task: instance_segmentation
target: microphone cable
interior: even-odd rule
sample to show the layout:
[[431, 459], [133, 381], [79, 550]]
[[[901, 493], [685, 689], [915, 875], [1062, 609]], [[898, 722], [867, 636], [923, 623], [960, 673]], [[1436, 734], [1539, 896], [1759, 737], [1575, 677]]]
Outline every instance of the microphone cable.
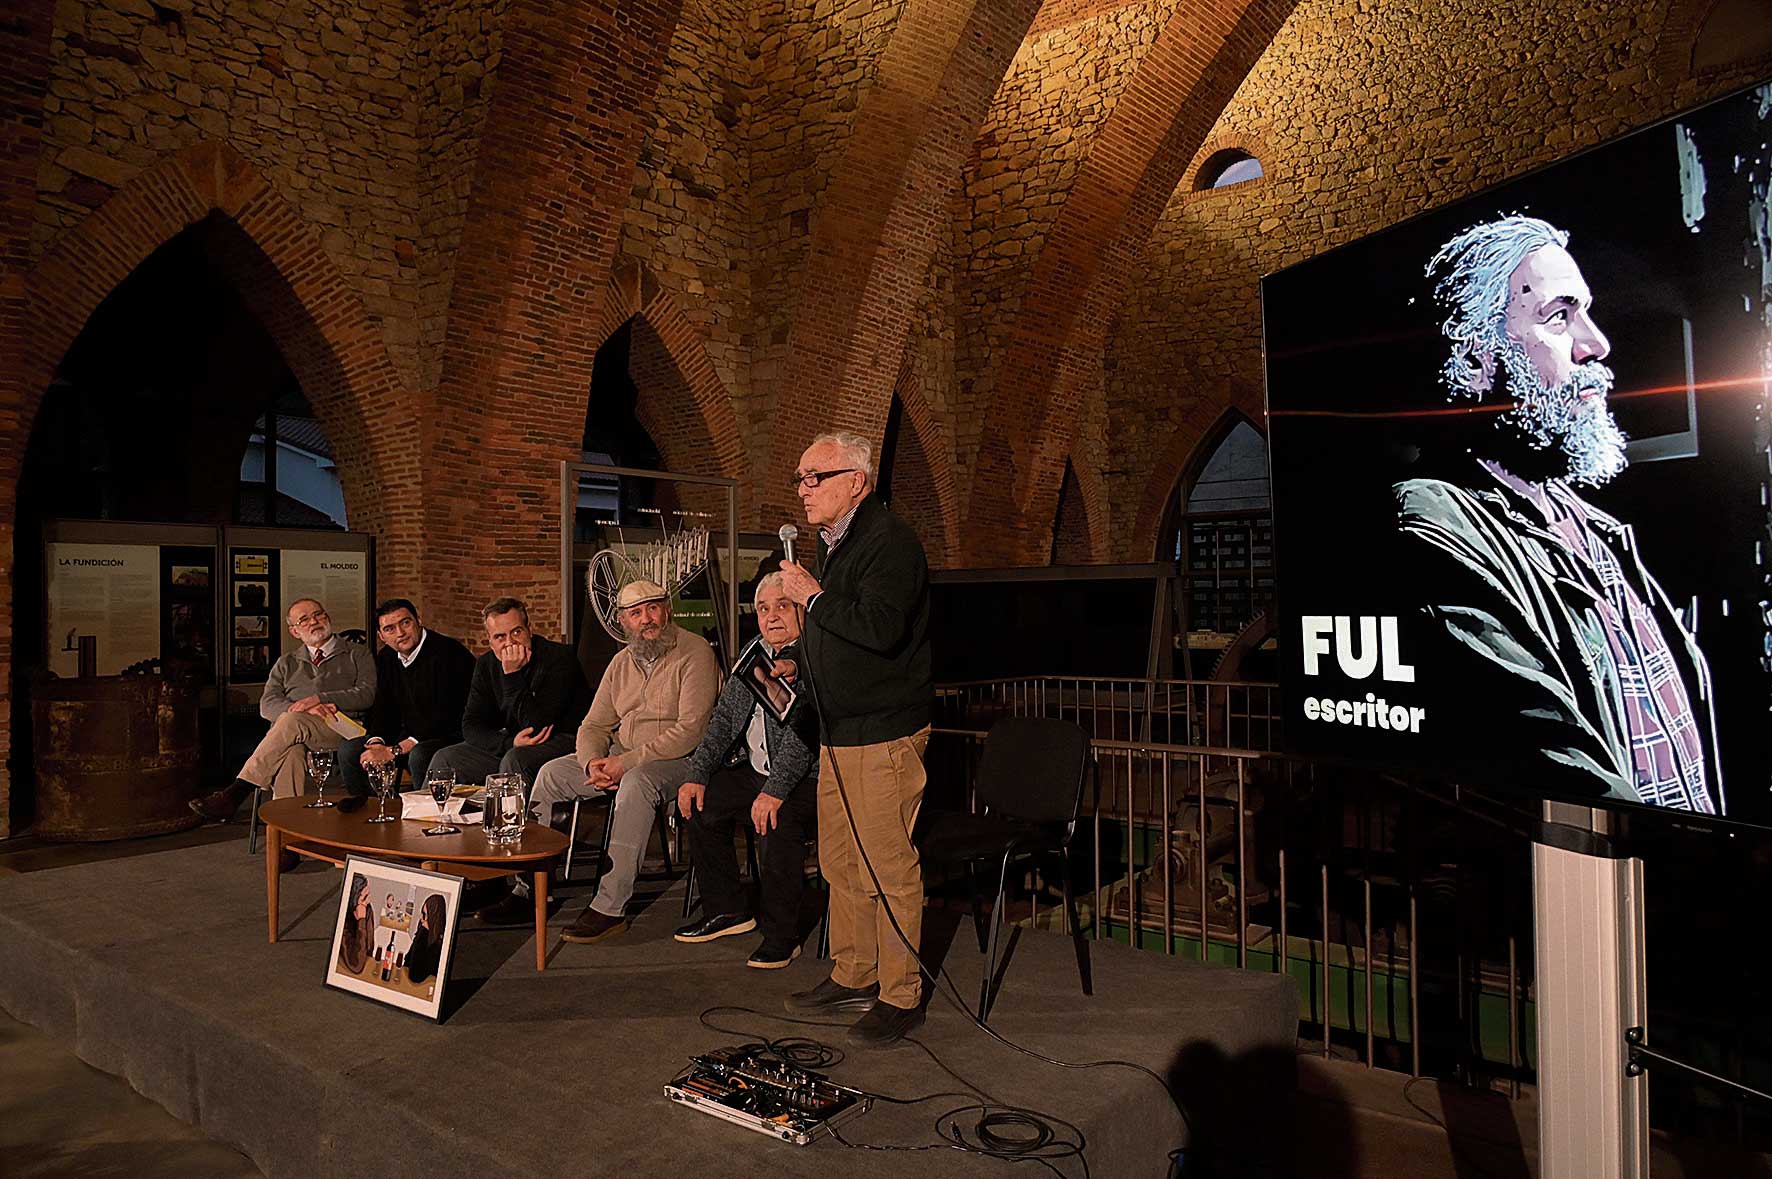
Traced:
[[[1149, 1067], [1134, 1061], [1115, 1059], [1088, 1061], [1071, 1061], [1049, 1056], [1012, 1041], [992, 1028], [966, 1004], [944, 966], [931, 970], [903, 929], [861, 838], [836, 756], [832, 752], [829, 762], [848, 825], [861, 859], [874, 885], [895, 934], [924, 974], [946, 987], [945, 997], [967, 1017], [975, 1027], [997, 1042], [1021, 1054], [1054, 1067], [1076, 1070], [1116, 1067], [1129, 1069], [1144, 1074], [1160, 1085], [1181, 1117], [1191, 1143], [1193, 1135], [1190, 1118], [1180, 1098], [1166, 1080]], [[819, 728], [825, 751], [831, 749], [825, 704], [817, 679], [808, 663], [807, 678], [818, 713]], [[1172, 1169], [1181, 1170], [1188, 1150], [1184, 1146], [1170, 1153]], [[1001, 920], [1001, 915], [992, 913], [992, 920]]]

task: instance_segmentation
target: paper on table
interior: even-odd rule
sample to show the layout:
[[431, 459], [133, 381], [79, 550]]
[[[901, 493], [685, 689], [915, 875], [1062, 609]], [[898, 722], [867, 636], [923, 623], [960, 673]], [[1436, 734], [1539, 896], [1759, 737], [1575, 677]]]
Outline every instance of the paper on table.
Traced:
[[[433, 821], [443, 817], [441, 809], [427, 790], [401, 793], [401, 817], [406, 820]], [[461, 822], [461, 811], [472, 805], [477, 811], [482, 792], [469, 788], [477, 797], [452, 796], [448, 804], [455, 811], [448, 818], [453, 822]]]

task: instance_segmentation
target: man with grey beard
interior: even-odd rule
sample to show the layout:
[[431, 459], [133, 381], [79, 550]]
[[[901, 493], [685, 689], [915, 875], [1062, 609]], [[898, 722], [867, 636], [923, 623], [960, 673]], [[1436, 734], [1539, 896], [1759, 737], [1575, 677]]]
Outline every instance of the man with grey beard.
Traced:
[[[597, 895], [564, 938], [569, 941], [594, 942], [621, 931], [626, 925], [625, 909], [659, 809], [667, 799], [674, 800], [690, 772], [689, 758], [707, 727], [719, 691], [720, 669], [709, 643], [672, 622], [669, 594], [663, 587], [644, 579], [630, 582], [617, 594], [616, 609], [628, 643], [605, 670], [590, 708], [578, 730], [574, 754], [549, 761], [537, 773], [529, 805], [543, 822], [551, 822], [553, 806], [598, 791], [614, 791], [609, 866], [599, 877]], [[478, 914], [486, 922], [515, 924], [533, 920], [533, 903], [519, 886], [510, 898]]]
[[1403, 548], [1400, 574], [1419, 585], [1430, 639], [1416, 661], [1458, 694], [1429, 712], [1449, 740], [1511, 764], [1521, 788], [1605, 797], [1712, 814], [1723, 812], [1710, 677], [1702, 651], [1638, 555], [1632, 530], [1576, 494], [1575, 486], [1599, 487], [1626, 467], [1625, 439], [1606, 405], [1614, 375], [1601, 364], [1611, 346], [1591, 316], [1593, 297], [1562, 231], [1537, 218], [1515, 215], [1475, 226], [1446, 243], [1429, 263], [1451, 350], [1441, 374], [1451, 397], [1510, 400], [1487, 443], [1473, 447], [1474, 468], [1465, 480], [1414, 479], [1394, 485]]

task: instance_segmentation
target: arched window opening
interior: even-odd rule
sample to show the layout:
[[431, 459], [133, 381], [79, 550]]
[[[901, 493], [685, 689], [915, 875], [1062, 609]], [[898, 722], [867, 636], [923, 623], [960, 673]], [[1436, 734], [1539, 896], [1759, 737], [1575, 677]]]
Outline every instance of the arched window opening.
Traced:
[[1274, 608], [1273, 536], [1266, 440], [1248, 421], [1239, 421], [1222, 439], [1189, 485], [1178, 485], [1168, 513], [1171, 523], [1161, 551], [1181, 569], [1182, 590], [1177, 599], [1181, 614], [1177, 631], [1185, 674], [1205, 677], [1227, 646], [1257, 615]]
[[[637, 418], [640, 392], [630, 370], [636, 320], [630, 318], [608, 338], [595, 355], [581, 446], [581, 458], [583, 462], [655, 471], [663, 467], [659, 447]], [[671, 486], [655, 480], [598, 474], [580, 476], [574, 534], [577, 543], [597, 543], [608, 526], [656, 526], [660, 497], [671, 498]]]
[[1227, 149], [1213, 155], [1201, 168], [1196, 185], [1197, 190], [1219, 189], [1259, 178], [1264, 174], [1260, 161], [1250, 154], [1239, 149]]
[[[31, 435], [20, 492], [20, 514], [36, 518], [123, 519], [177, 523], [346, 527], [344, 498], [330, 444], [294, 376], [267, 330], [215, 262], [239, 230], [221, 214], [213, 214], [168, 241], [141, 263], [95, 310], [58, 366]], [[267, 423], [273, 428], [277, 447], [265, 448]]]
[[[254, 422], [240, 467], [234, 519], [237, 523], [345, 529], [346, 515], [343, 488], [329, 441], [299, 388], [291, 386], [275, 398], [269, 409]], [[267, 447], [266, 438], [275, 439], [275, 447]]]

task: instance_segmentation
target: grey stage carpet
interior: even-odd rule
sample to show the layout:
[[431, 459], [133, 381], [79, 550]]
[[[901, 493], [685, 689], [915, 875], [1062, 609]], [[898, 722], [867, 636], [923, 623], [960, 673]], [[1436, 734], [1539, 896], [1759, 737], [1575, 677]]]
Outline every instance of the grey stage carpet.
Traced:
[[[374, 1175], [377, 1179], [567, 1175], [940, 1175], [1022, 1173], [1025, 1167], [937, 1148], [914, 1153], [849, 1150], [826, 1138], [804, 1149], [777, 1142], [669, 1103], [660, 1089], [692, 1053], [739, 1039], [700, 1027], [696, 1013], [719, 1003], [779, 1012], [783, 995], [815, 984], [829, 968], [809, 952], [786, 971], [745, 969], [751, 937], [683, 947], [669, 938], [680, 911], [679, 884], [640, 913], [629, 933], [597, 946], [557, 945], [545, 974], [534, 971], [531, 933], [462, 927], [444, 1022], [440, 1025], [322, 986], [340, 881], [339, 872], [313, 864], [284, 878], [281, 942], [266, 942], [262, 864], [234, 842], [0, 878], [0, 1003], [17, 1017], [74, 1041], [77, 1053], [218, 1139], [239, 1144], [269, 1176]], [[1266, 1173], [1265, 1158], [1289, 1150], [1296, 1002], [1291, 981], [1093, 943], [1095, 996], [1081, 996], [1068, 938], [1033, 932], [1019, 938], [991, 1024], [1007, 1038], [1067, 1060], [1130, 1057], [1171, 1078], [1189, 1110], [1192, 1135], [1159, 1085], [1130, 1069], [1057, 1070], [995, 1044], [939, 997], [918, 1037], [955, 1074], [999, 1100], [1061, 1115], [1082, 1130], [1093, 1176], [1163, 1176], [1173, 1147], [1220, 1160], [1216, 1173]], [[830, 1071], [837, 1080], [872, 1091], [908, 1097], [963, 1088], [915, 1045], [855, 1052]], [[949, 1096], [909, 1107], [881, 1103], [846, 1129], [852, 1143], [930, 1146], [935, 1115], [966, 1100]], [[969, 923], [956, 934], [932, 913], [925, 952], [943, 959], [969, 1004], [976, 1001], [980, 959]], [[842, 1034], [729, 1011], [715, 1018], [756, 1036], [812, 1035], [842, 1045]], [[583, 889], [554, 918], [554, 937], [582, 906]], [[1075, 1158], [1054, 1164], [1065, 1175], [1085, 1174]]]

